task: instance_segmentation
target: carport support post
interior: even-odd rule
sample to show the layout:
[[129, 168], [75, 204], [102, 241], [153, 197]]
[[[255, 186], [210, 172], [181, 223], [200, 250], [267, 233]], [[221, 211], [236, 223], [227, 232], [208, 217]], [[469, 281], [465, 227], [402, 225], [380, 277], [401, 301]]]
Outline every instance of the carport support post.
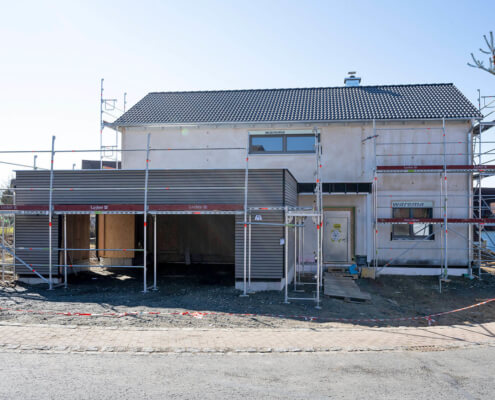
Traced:
[[153, 253], [154, 257], [154, 273], [153, 290], [157, 290], [157, 216], [155, 213], [153, 217], [154, 238], [153, 242], [154, 244], [154, 249]]
[[148, 205], [147, 207], [148, 185], [149, 169], [150, 137], [150, 133], [148, 132], [147, 137], [146, 160], [144, 196], [143, 219], [143, 232], [144, 236], [143, 243], [143, 293], [147, 293], [147, 211]]
[[298, 244], [297, 242], [298, 218], [294, 217], [294, 267], [294, 291], [298, 290], [297, 289], [297, 264], [298, 266], [297, 253]]
[[67, 277], [67, 229], [67, 214], [64, 214], [64, 288], [68, 288]]
[[49, 290], [53, 290], [52, 267], [52, 217], [53, 185], [53, 178], [54, 156], [55, 152], [54, 150], [55, 136], [52, 136], [51, 164], [50, 167], [50, 175], [49, 198]]

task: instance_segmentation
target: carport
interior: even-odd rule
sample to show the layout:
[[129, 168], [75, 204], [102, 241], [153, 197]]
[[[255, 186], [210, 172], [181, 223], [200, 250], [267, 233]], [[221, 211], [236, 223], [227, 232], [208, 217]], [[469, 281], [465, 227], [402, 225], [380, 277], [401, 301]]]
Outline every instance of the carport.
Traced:
[[149, 213], [152, 217], [152, 225], [153, 249], [149, 249], [153, 255], [153, 287], [156, 288], [158, 265], [177, 263], [188, 265], [193, 264], [232, 264], [233, 274], [235, 270], [235, 227], [236, 215], [243, 215], [243, 206], [239, 204], [193, 204], [191, 205], [150, 205]]
[[[99, 263], [96, 267], [143, 269], [143, 291], [157, 287], [156, 273], [160, 263], [234, 264], [234, 286], [244, 289], [247, 260], [247, 226], [244, 215], [250, 207], [259, 207], [264, 222], [279, 224], [283, 222], [284, 206], [296, 206], [297, 182], [287, 170], [280, 169], [260, 170], [250, 170], [248, 178], [244, 170], [107, 170], [16, 171], [16, 204], [8, 212], [17, 214], [15, 231], [18, 260], [15, 273], [27, 278], [36, 276], [52, 286], [52, 279], [64, 279], [69, 271], [92, 267], [86, 262], [89, 215], [96, 214], [98, 222], [96, 229], [99, 237], [95, 249], [99, 257], [115, 259], [105, 265]], [[253, 257], [249, 271], [253, 283], [278, 290], [284, 279], [283, 230], [280, 226], [266, 226], [259, 233], [253, 227]], [[153, 266], [153, 284], [149, 285], [146, 278]], [[246, 203], [246, 180], [250, 189], [250, 196]]]

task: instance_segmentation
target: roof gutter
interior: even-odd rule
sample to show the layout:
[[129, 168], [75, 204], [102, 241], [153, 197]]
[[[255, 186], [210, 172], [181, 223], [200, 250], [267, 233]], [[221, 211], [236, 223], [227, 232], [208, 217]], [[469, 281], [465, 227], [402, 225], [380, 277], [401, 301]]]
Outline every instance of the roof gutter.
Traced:
[[[125, 124], [105, 123], [105, 126], [117, 130], [120, 128], [135, 127], [194, 127], [218, 125], [260, 125], [277, 124], [281, 125], [294, 124], [330, 124], [353, 123], [372, 123], [374, 119], [355, 119], [351, 120], [313, 120], [291, 121], [251, 121], [229, 122], [209, 122], [187, 123], [157, 123]], [[411, 118], [409, 119], [376, 119], [375, 122], [408, 122], [431, 121], [443, 121], [443, 118]], [[446, 121], [463, 121], [480, 120], [483, 118], [477, 117], [456, 117], [454, 118], [445, 118]]]

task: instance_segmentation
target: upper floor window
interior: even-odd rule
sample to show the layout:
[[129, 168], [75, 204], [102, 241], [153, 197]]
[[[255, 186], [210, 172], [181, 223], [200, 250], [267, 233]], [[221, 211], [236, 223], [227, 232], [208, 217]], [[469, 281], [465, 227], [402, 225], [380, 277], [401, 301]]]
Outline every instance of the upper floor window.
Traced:
[[250, 153], [271, 154], [298, 153], [315, 153], [315, 139], [314, 135], [305, 135], [283, 134], [278, 135], [250, 135]]
[[[404, 224], [396, 224], [392, 225], [392, 240], [434, 240], [433, 229], [433, 225], [427, 223], [423, 223], [418, 221], [419, 222], [415, 222]], [[393, 218], [415, 219], [427, 219], [432, 218], [433, 213], [432, 208], [392, 208], [393, 212]]]

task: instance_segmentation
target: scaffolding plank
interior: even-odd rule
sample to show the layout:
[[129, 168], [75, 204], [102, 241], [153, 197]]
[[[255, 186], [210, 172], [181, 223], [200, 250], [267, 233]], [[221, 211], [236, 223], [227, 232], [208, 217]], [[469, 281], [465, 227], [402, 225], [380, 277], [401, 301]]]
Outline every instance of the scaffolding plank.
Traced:
[[[408, 171], [412, 172], [417, 171], [427, 171], [429, 170], [440, 171], [444, 170], [444, 165], [396, 165], [394, 166], [377, 166], [377, 171], [382, 171], [386, 172], [395, 171]], [[445, 169], [449, 171], [474, 171], [478, 172], [493, 171], [495, 172], [495, 165], [446, 165]]]
[[0, 206], [0, 210], [3, 211], [48, 211], [48, 205], [17, 205], [3, 204], [1, 205]]
[[244, 209], [243, 204], [151, 204], [148, 209], [151, 211], [240, 211]]
[[[442, 224], [445, 222], [443, 218], [378, 218], [376, 222], [384, 224], [386, 223], [395, 224], [413, 224], [417, 223], [438, 224]], [[446, 223], [457, 224], [491, 224], [495, 223], [495, 220], [487, 218], [448, 218]]]
[[108, 204], [86, 205], [85, 204], [79, 205], [62, 205], [58, 204], [54, 206], [54, 211], [57, 212], [104, 212], [109, 211], [107, 212], [116, 211], [114, 212], [122, 211], [122, 212], [126, 211], [143, 212], [144, 207], [143, 204]]

